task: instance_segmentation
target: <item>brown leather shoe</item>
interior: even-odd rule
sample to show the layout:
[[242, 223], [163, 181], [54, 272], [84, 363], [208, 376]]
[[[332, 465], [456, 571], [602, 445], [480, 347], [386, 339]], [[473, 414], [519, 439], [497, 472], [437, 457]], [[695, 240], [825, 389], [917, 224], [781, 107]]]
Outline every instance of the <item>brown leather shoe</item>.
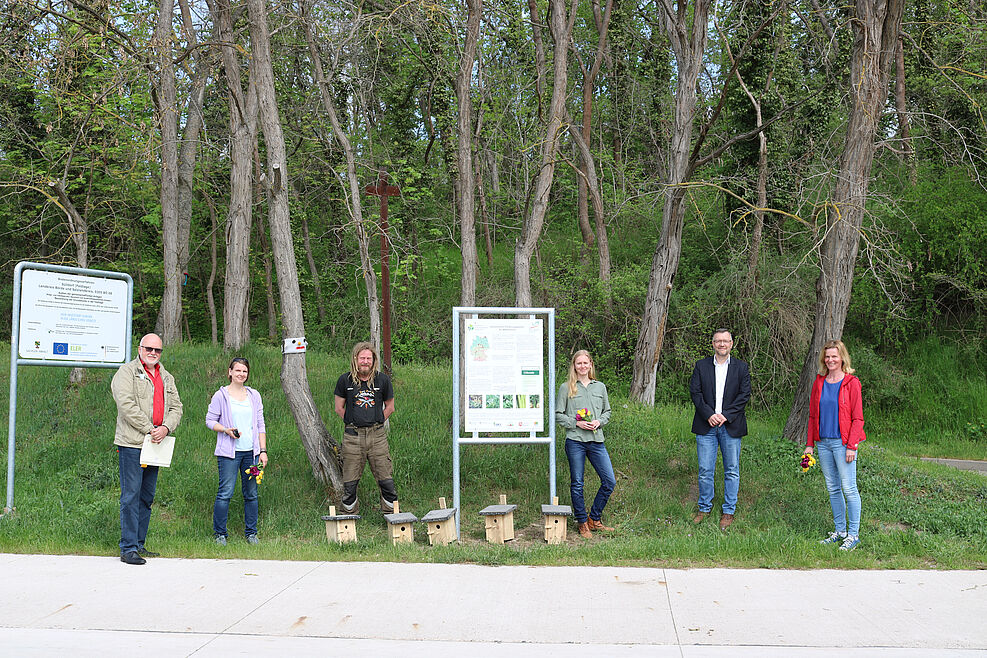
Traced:
[[581, 536], [586, 539], [592, 539], [592, 531], [591, 533], [589, 522], [578, 523], [578, 531]]
[[590, 530], [593, 531], [613, 531], [615, 528], [604, 525], [600, 519], [599, 521], [589, 518], [587, 522]]
[[694, 524], [698, 524], [702, 523], [709, 513], [707, 512], [699, 511], [692, 520]]
[[724, 531], [727, 530], [734, 520], [734, 514], [722, 514], [719, 524], [720, 529]]

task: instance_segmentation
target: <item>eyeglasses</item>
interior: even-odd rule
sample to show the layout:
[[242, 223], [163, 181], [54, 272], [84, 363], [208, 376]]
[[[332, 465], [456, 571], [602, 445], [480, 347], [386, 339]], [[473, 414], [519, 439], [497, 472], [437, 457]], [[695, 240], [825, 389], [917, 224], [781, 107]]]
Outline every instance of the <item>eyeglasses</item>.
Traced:
[[155, 354], [163, 354], [163, 348], [148, 347], [141, 345], [139, 346], [147, 352]]

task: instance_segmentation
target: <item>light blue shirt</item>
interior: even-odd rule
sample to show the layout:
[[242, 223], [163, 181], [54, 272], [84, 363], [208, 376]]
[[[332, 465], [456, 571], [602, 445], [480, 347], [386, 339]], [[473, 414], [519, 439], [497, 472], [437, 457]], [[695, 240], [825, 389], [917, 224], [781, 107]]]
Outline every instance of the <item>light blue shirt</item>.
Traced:
[[240, 451], [248, 451], [253, 449], [253, 428], [252, 424], [253, 416], [253, 412], [251, 403], [249, 397], [241, 402], [230, 397], [230, 403], [231, 413], [236, 427], [240, 435], [236, 440], [235, 445], [235, 450]]

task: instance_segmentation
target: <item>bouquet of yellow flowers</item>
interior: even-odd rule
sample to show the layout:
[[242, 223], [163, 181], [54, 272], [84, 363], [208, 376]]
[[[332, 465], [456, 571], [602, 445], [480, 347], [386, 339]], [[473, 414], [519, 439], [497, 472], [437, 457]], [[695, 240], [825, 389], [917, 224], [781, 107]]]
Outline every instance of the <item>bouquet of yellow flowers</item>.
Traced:
[[262, 482], [264, 471], [263, 467], [259, 464], [254, 464], [244, 471], [250, 477], [255, 478], [258, 485]]
[[799, 459], [799, 463], [803, 473], [807, 472], [809, 469], [817, 463], [816, 459], [814, 458], [812, 454], [803, 454]]
[[587, 408], [583, 408], [576, 411], [576, 421], [590, 421], [592, 418], [592, 414]]

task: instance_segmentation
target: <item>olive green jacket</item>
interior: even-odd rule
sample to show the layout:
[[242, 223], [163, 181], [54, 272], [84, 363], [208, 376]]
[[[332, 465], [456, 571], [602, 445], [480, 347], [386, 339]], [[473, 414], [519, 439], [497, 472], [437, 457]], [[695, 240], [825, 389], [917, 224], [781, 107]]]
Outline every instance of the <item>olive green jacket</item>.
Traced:
[[[556, 423], [566, 428], [566, 438], [584, 442], [604, 442], [604, 437], [602, 429], [609, 421], [611, 414], [611, 410], [606, 387], [603, 383], [597, 380], [591, 380], [587, 387], [577, 381], [576, 387], [577, 391], [573, 398], [568, 397], [568, 383], [563, 383], [558, 392], [556, 399]], [[590, 420], [600, 420], [600, 427], [593, 431], [581, 429], [576, 426], [576, 411], [586, 408], [591, 414]]]
[[[140, 448], [143, 444], [144, 438], [153, 428], [152, 421], [154, 386], [143, 365], [138, 357], [120, 367], [112, 378], [111, 389], [118, 411], [115, 432], [114, 445]], [[160, 372], [164, 386], [164, 414], [163, 425], [167, 427], [170, 433], [174, 432], [181, 420], [183, 413], [183, 406], [178, 393], [173, 376], [159, 362]]]

